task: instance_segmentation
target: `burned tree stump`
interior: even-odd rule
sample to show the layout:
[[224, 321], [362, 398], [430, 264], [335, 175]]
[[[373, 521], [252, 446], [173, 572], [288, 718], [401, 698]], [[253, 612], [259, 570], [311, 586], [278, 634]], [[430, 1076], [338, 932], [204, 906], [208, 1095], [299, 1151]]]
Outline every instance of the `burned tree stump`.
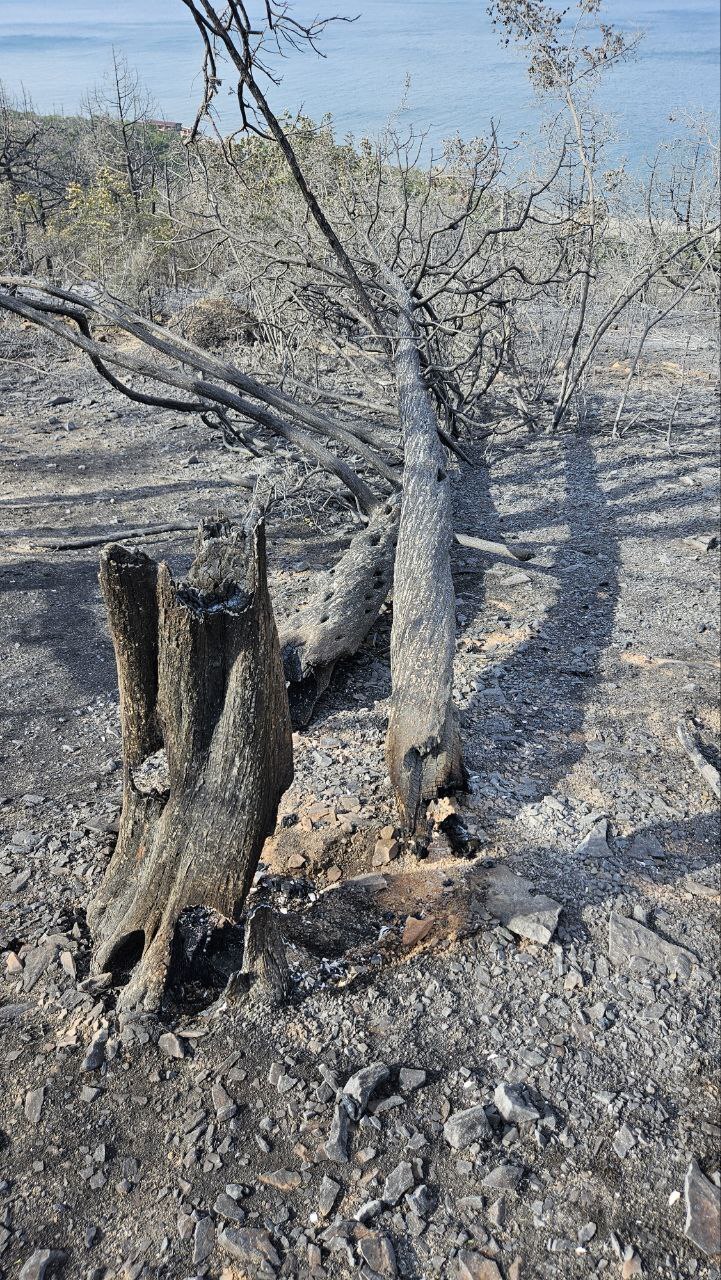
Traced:
[[409, 831], [417, 830], [425, 802], [465, 782], [458, 722], [452, 695], [453, 662], [455, 651], [455, 597], [451, 574], [450, 551], [453, 538], [449, 482], [434, 409], [423, 381], [419, 351], [410, 312], [411, 299], [389, 275], [391, 291], [397, 296], [399, 307], [394, 358], [400, 420], [404, 442], [403, 489], [393, 585], [393, 620], [391, 636], [392, 689], [386, 745], [386, 760], [401, 820]]
[[249, 917], [246, 929], [242, 971], [252, 979], [251, 996], [256, 999], [264, 999], [270, 1003], [279, 1005], [285, 1003], [290, 995], [291, 981], [285, 954], [285, 946], [276, 915], [267, 904], [260, 904]]
[[[102, 550], [100, 576], [117, 661], [124, 758], [124, 796], [117, 847], [87, 915], [94, 940], [94, 971], [133, 970], [121, 998], [123, 1007], [158, 1008], [165, 988], [176, 924], [186, 908], [201, 906], [227, 920], [236, 918], [252, 883], [263, 842], [274, 828], [279, 800], [292, 778], [291, 727], [278, 638], [267, 588], [264, 526], [255, 515], [243, 529], [222, 519], [201, 524], [195, 558], [186, 582], [175, 583], [166, 564], [158, 565], [143, 553], [114, 544]], [[148, 766], [163, 748], [167, 762], [166, 779], [148, 780]]]

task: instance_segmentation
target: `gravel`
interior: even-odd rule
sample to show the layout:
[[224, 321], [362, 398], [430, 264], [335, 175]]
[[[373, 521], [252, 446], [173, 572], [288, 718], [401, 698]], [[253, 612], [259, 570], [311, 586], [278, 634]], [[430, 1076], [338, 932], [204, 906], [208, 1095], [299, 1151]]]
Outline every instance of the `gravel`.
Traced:
[[[251, 900], [275, 904], [286, 940], [294, 995], [281, 1010], [250, 1002], [202, 976], [171, 993], [161, 1017], [118, 1018], [116, 976], [93, 973], [85, 911], [115, 842], [122, 781], [115, 670], [101, 609], [94, 552], [36, 553], [27, 536], [128, 527], [240, 505], [230, 459], [200, 424], [127, 404], [71, 364], [56, 363], [52, 389], [72, 402], [73, 433], [51, 433], [47, 382], [30, 369], [4, 386], [1, 429], [14, 499], [28, 505], [5, 513], [18, 530], [4, 541], [1, 681], [8, 711], [3, 723], [0, 832], [0, 1270], [10, 1278], [180, 1280], [222, 1273], [338, 1280], [396, 1273], [403, 1280], [565, 1280], [640, 1274], [660, 1280], [718, 1280], [719, 1144], [718, 858], [716, 804], [675, 739], [675, 721], [691, 715], [704, 752], [717, 761], [718, 548], [704, 549], [717, 515], [710, 388], [698, 377], [671, 451], [646, 428], [612, 442], [606, 429], [616, 385], [598, 388], [595, 427], [583, 434], [495, 440], [484, 466], [455, 476], [456, 527], [474, 535], [524, 540], [536, 553], [521, 574], [464, 548], [453, 551], [459, 622], [455, 682], [470, 788], [434, 826], [428, 856], [420, 860], [395, 829], [382, 750], [389, 689], [387, 612], [357, 659], [339, 671], [308, 729], [295, 737], [295, 780], [283, 800], [277, 834], [266, 846]], [[300, 600], [355, 527], [346, 506], [303, 520], [277, 504], [268, 523], [271, 585], [279, 612]], [[183, 534], [152, 547], [178, 571], [187, 563], [189, 540]]]

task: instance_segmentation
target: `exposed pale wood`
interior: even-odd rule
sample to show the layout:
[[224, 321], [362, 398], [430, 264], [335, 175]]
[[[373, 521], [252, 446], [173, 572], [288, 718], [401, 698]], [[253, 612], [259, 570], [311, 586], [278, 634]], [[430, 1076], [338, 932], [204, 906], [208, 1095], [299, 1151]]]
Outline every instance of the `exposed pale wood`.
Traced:
[[[223, 520], [204, 522], [188, 582], [175, 583], [166, 564], [157, 565], [142, 553], [115, 544], [101, 555], [101, 581], [117, 658], [123, 731], [124, 797], [117, 847], [87, 915], [95, 945], [94, 971], [118, 970], [137, 960], [121, 998], [122, 1005], [157, 1009], [163, 995], [177, 919], [186, 908], [201, 905], [227, 919], [236, 919], [251, 885], [264, 839], [273, 829], [280, 797], [292, 779], [291, 729], [278, 640], [267, 588], [264, 526], [254, 512], [244, 529]], [[133, 770], [163, 745], [167, 756], [169, 791], [143, 794], [134, 783]]]
[[532, 551], [517, 547], [507, 543], [501, 543], [461, 533], [455, 533], [455, 540], [463, 547], [474, 549], [496, 556], [525, 562], [535, 558]]

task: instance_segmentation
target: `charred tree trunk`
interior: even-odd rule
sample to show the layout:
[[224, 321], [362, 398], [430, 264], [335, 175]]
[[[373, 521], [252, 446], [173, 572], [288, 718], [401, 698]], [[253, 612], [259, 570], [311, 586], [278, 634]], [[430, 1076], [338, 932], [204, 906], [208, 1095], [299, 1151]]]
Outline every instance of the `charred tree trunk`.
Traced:
[[386, 746], [386, 759], [401, 819], [406, 828], [414, 832], [422, 820], [424, 803], [445, 790], [464, 784], [464, 774], [457, 716], [452, 699], [452, 681], [456, 634], [454, 593], [449, 556], [453, 535], [447, 463], [439, 439], [435, 412], [423, 380], [418, 346], [410, 313], [410, 298], [397, 287], [399, 307], [395, 365], [400, 420], [404, 443], [404, 469], [400, 521], [394, 571], [391, 646], [392, 690]]
[[277, 1005], [283, 1004], [290, 996], [291, 982], [285, 955], [285, 947], [276, 915], [268, 905], [262, 903], [251, 915], [247, 924], [244, 949], [242, 972], [252, 978], [251, 995]]
[[388, 500], [372, 517], [367, 527], [354, 536], [348, 548], [334, 567], [323, 575], [321, 584], [306, 606], [281, 629], [281, 642], [293, 724], [302, 726], [308, 723], [316, 703], [329, 684], [336, 662], [357, 652], [376, 620], [390, 589], [398, 528], [399, 506], [397, 500]]
[[[122, 996], [123, 1007], [158, 1008], [168, 975], [172, 943], [178, 918], [188, 907], [203, 906], [227, 919], [236, 918], [253, 880], [263, 842], [274, 827], [279, 799], [292, 779], [291, 729], [279, 645], [267, 587], [264, 526], [254, 514], [243, 530], [224, 520], [203, 522], [187, 583], [175, 583], [166, 564], [157, 565], [143, 553], [112, 544], [102, 552], [100, 576], [117, 660], [124, 757], [124, 799], [117, 847], [87, 916], [95, 939], [95, 971], [134, 969]], [[167, 783], [157, 788], [143, 780], [143, 765], [163, 746], [167, 760]]]

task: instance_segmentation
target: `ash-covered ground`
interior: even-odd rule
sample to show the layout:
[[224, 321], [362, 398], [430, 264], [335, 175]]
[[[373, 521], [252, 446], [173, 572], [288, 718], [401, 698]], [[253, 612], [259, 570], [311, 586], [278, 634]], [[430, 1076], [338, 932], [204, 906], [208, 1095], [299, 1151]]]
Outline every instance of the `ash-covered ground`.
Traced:
[[[717, 386], [700, 343], [668, 446], [664, 435], [675, 398], [673, 332], [643, 373], [647, 410], [621, 440], [608, 437], [624, 369], [599, 370], [586, 425], [553, 438], [515, 433], [475, 447], [476, 466], [455, 469], [456, 529], [522, 543], [535, 553], [525, 565], [454, 549], [459, 627], [455, 679], [470, 789], [442, 810], [425, 860], [398, 846], [382, 751], [389, 693], [389, 606], [358, 658], [339, 670], [309, 729], [294, 736], [296, 774], [252, 892], [281, 911], [294, 997], [280, 1010], [229, 991], [209, 972], [171, 993], [163, 1019], [117, 1015], [115, 988], [91, 972], [85, 905], [112, 852], [121, 795], [121, 755], [114, 662], [97, 581], [98, 548], [52, 550], [47, 544], [245, 510], [249, 469], [200, 425], [129, 404], [76, 361], [5, 330], [0, 368], [2, 492], [0, 876], [0, 1274], [9, 1277], [228, 1277], [403, 1277], [407, 1280], [531, 1280], [536, 1277], [717, 1277], [719, 1177], [718, 805], [676, 738], [678, 720], [690, 723], [707, 758], [718, 765], [718, 555]], [[279, 618], [346, 546], [354, 527], [347, 506], [335, 498], [319, 511], [311, 497], [269, 512], [271, 591]], [[178, 530], [143, 544], [179, 571], [189, 562], [192, 533]]]

